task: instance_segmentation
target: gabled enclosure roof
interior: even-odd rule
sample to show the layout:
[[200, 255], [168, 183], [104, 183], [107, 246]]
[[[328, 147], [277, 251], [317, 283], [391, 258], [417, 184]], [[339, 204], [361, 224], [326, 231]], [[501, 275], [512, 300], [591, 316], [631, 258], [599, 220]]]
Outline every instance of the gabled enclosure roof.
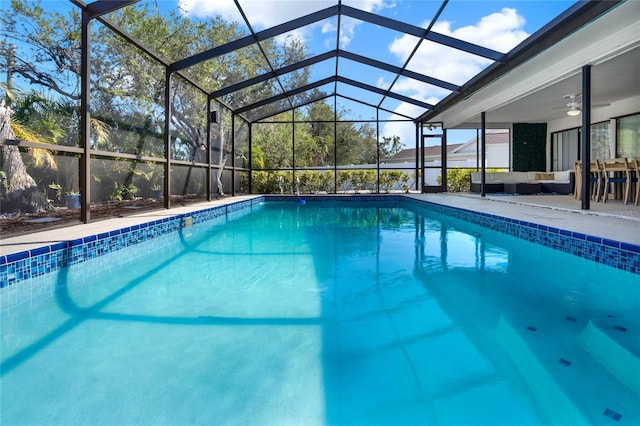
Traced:
[[[535, 1], [474, 2], [453, 0], [435, 1], [265, 1], [261, 0], [152, 2], [143, 1], [97, 1], [87, 5], [90, 17], [97, 17], [106, 25], [162, 62], [171, 72], [179, 74], [196, 85], [212, 99], [219, 101], [251, 123], [328, 98], [368, 108], [395, 118], [421, 121], [435, 108], [441, 109], [526, 60], [600, 15], [618, 2], [612, 1]], [[216, 15], [238, 23], [239, 30], [229, 40], [194, 53], [187, 45], [181, 52], [172, 52], [172, 58], [159, 54], [160, 46], [144, 46], [110, 21], [109, 15], [125, 8], [137, 7], [148, 2], [159, 15], [177, 8], [184, 19], [203, 20]], [[242, 72], [237, 82], [230, 78], [211, 88], [188, 70], [208, 61], [232, 57], [240, 52], [260, 56], [261, 65], [249, 76]], [[289, 64], [269, 55], [264, 43], [291, 43], [292, 39], [300, 40], [306, 47], [304, 56]], [[256, 100], [255, 95], [262, 84], [272, 88], [268, 95]], [[307, 71], [307, 79], [292, 79], [293, 72]], [[253, 100], [247, 103], [243, 94], [250, 92]]]

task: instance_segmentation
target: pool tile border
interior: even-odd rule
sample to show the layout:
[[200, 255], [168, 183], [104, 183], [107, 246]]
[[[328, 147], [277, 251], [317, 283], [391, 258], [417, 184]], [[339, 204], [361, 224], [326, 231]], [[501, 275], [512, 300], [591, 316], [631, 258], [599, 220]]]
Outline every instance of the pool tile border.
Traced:
[[422, 200], [410, 199], [415, 203], [427, 205], [430, 210], [462, 220], [496, 231], [574, 255], [632, 273], [640, 275], [640, 245], [622, 242], [596, 236], [566, 230], [521, 220], [444, 205]]
[[75, 264], [117, 251], [160, 236], [177, 231], [185, 227], [187, 218], [191, 218], [193, 224], [214, 220], [244, 211], [249, 212], [254, 205], [262, 203], [262, 197], [246, 200], [155, 220], [148, 222], [94, 235], [44, 246], [29, 250], [0, 256], [0, 288], [8, 287], [22, 281], [59, 270], [67, 266]]
[[426, 207], [430, 210], [487, 228], [578, 256], [635, 274], [640, 275], [640, 246], [632, 244], [528, 222], [407, 197], [402, 195], [326, 196], [276, 196], [267, 195], [250, 199], [177, 215], [111, 231], [7, 255], [0, 257], [0, 288], [8, 287], [27, 279], [54, 272], [67, 266], [95, 258], [184, 228], [189, 217], [194, 224], [215, 220], [225, 217], [229, 219], [248, 213], [256, 206], [265, 201], [291, 201], [296, 200], [302, 204], [309, 202], [382, 202]]

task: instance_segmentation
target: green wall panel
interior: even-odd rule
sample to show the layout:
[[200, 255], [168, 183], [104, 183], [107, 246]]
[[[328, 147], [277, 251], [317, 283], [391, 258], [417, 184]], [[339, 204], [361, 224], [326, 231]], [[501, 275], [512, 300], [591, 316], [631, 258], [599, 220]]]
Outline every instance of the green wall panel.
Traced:
[[546, 139], [547, 127], [546, 123], [514, 123], [513, 128], [513, 171], [546, 171]]

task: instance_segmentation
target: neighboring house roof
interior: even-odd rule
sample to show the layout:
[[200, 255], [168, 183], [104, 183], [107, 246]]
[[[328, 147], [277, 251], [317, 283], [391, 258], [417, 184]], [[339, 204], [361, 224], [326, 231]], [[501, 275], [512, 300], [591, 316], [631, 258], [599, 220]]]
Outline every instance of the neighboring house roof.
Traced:
[[[447, 145], [447, 151], [448, 155], [476, 155], [476, 138], [474, 137], [464, 143], [460, 143]], [[509, 144], [509, 129], [490, 129], [485, 134], [485, 141], [486, 145]], [[416, 152], [416, 148], [409, 148], [401, 151], [394, 156], [383, 161], [395, 163], [406, 162], [415, 162]], [[425, 148], [425, 158], [430, 158], [439, 157], [441, 153], [441, 146], [430, 146]]]
[[[416, 148], [409, 148], [401, 151], [393, 157], [383, 160], [389, 162], [415, 162], [416, 154]], [[441, 152], [441, 146], [432, 146], [428, 147], [425, 147], [425, 156], [430, 157], [435, 156], [439, 156]], [[447, 145], [447, 152], [451, 152], [456, 149], [462, 146], [464, 144], [460, 143], [456, 144]]]
[[[485, 144], [487, 145], [508, 144], [510, 141], [510, 133], [508, 129], [490, 129], [485, 132]], [[468, 141], [452, 152], [460, 154], [465, 153], [471, 153], [475, 155], [477, 151], [476, 148], [480, 142], [475, 136]]]

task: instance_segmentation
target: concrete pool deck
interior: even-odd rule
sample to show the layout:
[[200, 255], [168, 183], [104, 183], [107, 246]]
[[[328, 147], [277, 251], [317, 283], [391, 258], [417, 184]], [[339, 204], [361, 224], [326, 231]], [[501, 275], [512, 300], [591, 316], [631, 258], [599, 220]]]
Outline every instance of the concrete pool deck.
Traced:
[[605, 238], [617, 241], [640, 245], [640, 206], [629, 204], [625, 205], [619, 201], [604, 203], [591, 202], [590, 210], [586, 211], [580, 210], [580, 201], [575, 199], [570, 195], [563, 196], [555, 195], [537, 195], [525, 196], [493, 195], [483, 198], [476, 194], [463, 193], [453, 194], [423, 194], [409, 195], [415, 198], [451, 206], [539, 224], [566, 230]]
[[[488, 196], [483, 198], [476, 194], [406, 194], [407, 197], [439, 204], [516, 219], [580, 233], [587, 234], [622, 242], [640, 245], [640, 206], [625, 205], [620, 202], [597, 203], [592, 201], [590, 211], [580, 211], [580, 203], [571, 196]], [[0, 255], [7, 255], [61, 242], [102, 233], [181, 214], [254, 198], [259, 195], [248, 195], [227, 198], [210, 202], [199, 203], [167, 210], [150, 211], [139, 214], [58, 228], [23, 235], [4, 238], [0, 241]]]

